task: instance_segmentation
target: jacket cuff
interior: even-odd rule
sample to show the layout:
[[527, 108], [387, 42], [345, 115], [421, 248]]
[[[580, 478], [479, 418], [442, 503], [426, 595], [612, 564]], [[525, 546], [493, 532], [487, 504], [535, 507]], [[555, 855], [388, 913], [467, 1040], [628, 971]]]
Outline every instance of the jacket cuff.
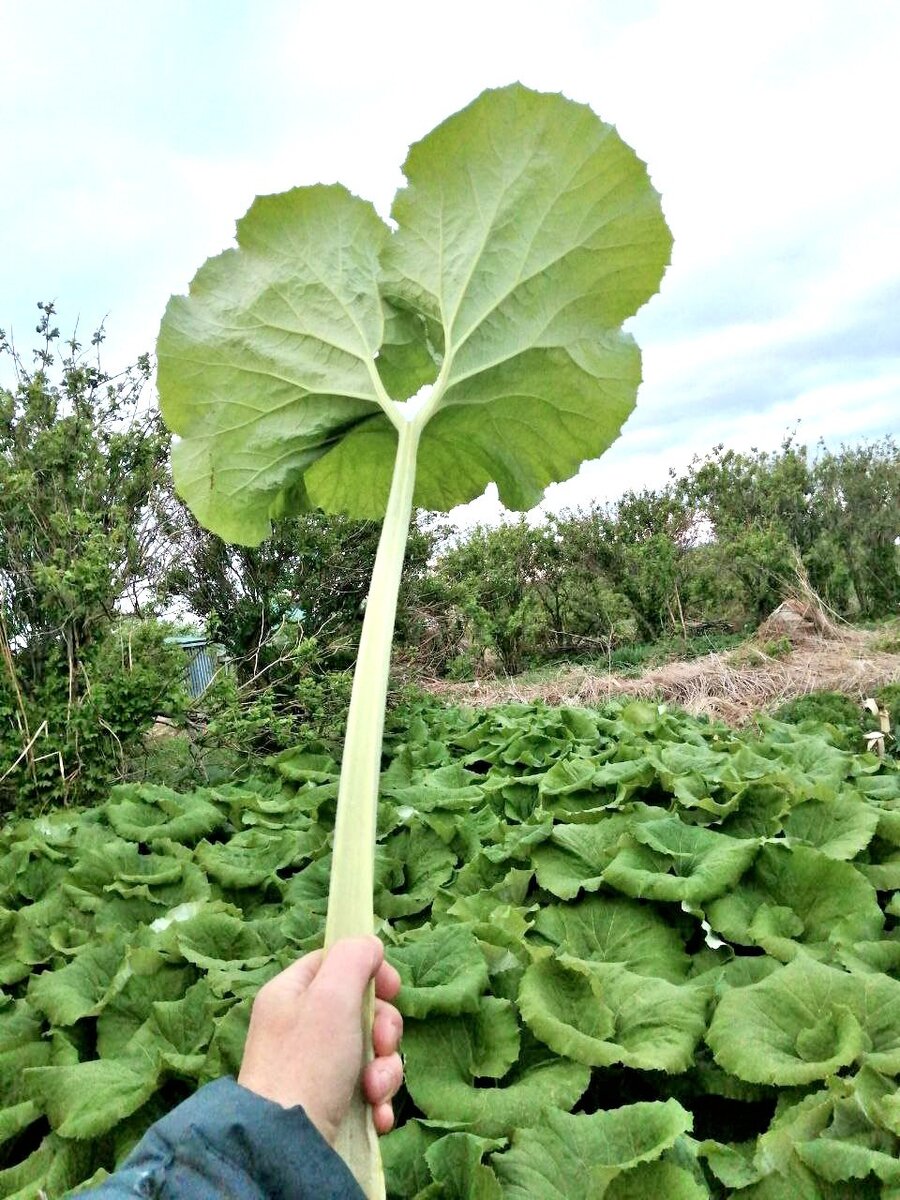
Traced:
[[204, 1086], [160, 1121], [156, 1130], [173, 1149], [177, 1162], [180, 1146], [189, 1143], [197, 1134], [225, 1159], [247, 1174], [267, 1196], [327, 1200], [365, 1200], [364, 1195], [347, 1166], [321, 1135], [300, 1106], [288, 1109], [245, 1088], [229, 1076]]

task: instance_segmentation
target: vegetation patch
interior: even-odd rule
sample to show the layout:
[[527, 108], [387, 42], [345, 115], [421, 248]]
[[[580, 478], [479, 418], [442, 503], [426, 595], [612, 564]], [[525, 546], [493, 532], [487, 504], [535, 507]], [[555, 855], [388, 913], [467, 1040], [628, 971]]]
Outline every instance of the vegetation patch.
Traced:
[[[871, 695], [888, 708], [895, 724], [900, 707], [897, 703], [900, 655], [879, 650], [877, 632], [846, 627], [837, 638], [811, 637], [790, 652], [773, 657], [747, 641], [729, 653], [711, 653], [689, 660], [683, 659], [645, 670], [635, 677], [597, 663], [588, 666], [564, 665], [537, 678], [530, 676], [500, 680], [482, 680], [466, 684], [429, 682], [428, 690], [450, 702], [487, 707], [512, 701], [555, 704], [598, 705], [614, 697], [629, 696], [675, 704], [699, 716], [706, 716], [740, 726], [752, 721], [759, 710], [775, 711], [789, 701], [818, 692], [838, 693], [855, 708], [860, 719], [863, 699]], [[861, 724], [854, 748], [862, 749], [864, 728]]]
[[[397, 1103], [399, 1128], [383, 1142], [389, 1196], [585, 1197], [728, 1197], [892, 1195], [900, 1159], [900, 939], [900, 770], [893, 760], [844, 750], [833, 722], [792, 724], [763, 717], [755, 734], [646, 703], [614, 701], [599, 709], [507, 705], [483, 711], [416, 705], [390, 718], [380, 790], [375, 906], [380, 933], [404, 981], [406, 1086]], [[111, 1170], [153, 1120], [205, 1081], [238, 1068], [252, 996], [264, 980], [323, 939], [339, 766], [328, 755], [287, 750], [257, 780], [182, 794], [160, 786], [122, 785], [96, 809], [57, 813], [8, 826], [0, 840], [0, 982], [0, 1192], [10, 1198], [59, 1193]]]

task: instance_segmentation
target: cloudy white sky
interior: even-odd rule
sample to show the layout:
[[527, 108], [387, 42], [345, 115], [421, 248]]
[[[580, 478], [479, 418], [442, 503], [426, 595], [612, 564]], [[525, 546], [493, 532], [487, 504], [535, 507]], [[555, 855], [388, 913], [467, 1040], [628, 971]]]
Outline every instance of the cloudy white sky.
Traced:
[[[615, 498], [625, 487], [655, 484], [716, 443], [773, 448], [795, 427], [804, 441], [837, 445], [897, 432], [900, 403], [900, 6], [895, 0], [461, 0], [445, 5], [403, 0], [47, 0], [0, 0], [0, 327], [12, 329], [20, 350], [32, 345], [36, 300], [55, 299], [63, 333], [77, 320], [83, 334], [107, 317], [106, 366], [115, 367], [152, 347], [167, 296], [183, 290], [202, 260], [231, 243], [234, 222], [256, 195], [305, 183], [340, 180], [387, 212], [407, 146], [483, 89], [516, 80], [591, 104], [647, 160], [675, 237], [674, 259], [660, 293], [631, 324], [644, 350], [645, 383], [624, 434], [600, 464], [586, 464], [577, 479], [550, 489], [545, 504], [556, 508]], [[496, 507], [477, 501], [472, 513], [487, 517]]]

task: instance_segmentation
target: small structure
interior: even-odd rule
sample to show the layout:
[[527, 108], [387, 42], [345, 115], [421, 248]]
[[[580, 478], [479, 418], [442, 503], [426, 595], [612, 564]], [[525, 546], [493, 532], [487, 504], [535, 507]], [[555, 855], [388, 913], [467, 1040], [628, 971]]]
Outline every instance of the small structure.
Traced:
[[201, 696], [211, 682], [218, 668], [222, 653], [221, 647], [209, 641], [204, 635], [175, 635], [165, 639], [166, 643], [177, 645], [184, 650], [187, 660], [185, 671], [188, 690], [192, 699]]

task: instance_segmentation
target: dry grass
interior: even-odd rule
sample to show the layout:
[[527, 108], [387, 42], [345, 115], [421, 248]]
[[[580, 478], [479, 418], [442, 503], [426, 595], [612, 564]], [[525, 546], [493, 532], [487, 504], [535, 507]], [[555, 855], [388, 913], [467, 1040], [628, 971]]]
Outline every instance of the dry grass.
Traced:
[[485, 707], [512, 701], [529, 702], [542, 701], [552, 705], [599, 705], [611, 697], [625, 695], [656, 699], [673, 703], [695, 715], [704, 714], [739, 726], [756, 712], [776, 707], [788, 700], [819, 690], [838, 691], [860, 700], [887, 683], [900, 681], [900, 653], [887, 653], [876, 648], [880, 633], [830, 625], [826, 636], [813, 620], [800, 627], [793, 621], [790, 651], [773, 658], [761, 648], [775, 631], [766, 627], [766, 636], [726, 654], [713, 654], [688, 661], [678, 661], [648, 671], [634, 679], [573, 666], [561, 668], [557, 678], [529, 685], [513, 679], [450, 684], [434, 683], [428, 689], [451, 703]]

